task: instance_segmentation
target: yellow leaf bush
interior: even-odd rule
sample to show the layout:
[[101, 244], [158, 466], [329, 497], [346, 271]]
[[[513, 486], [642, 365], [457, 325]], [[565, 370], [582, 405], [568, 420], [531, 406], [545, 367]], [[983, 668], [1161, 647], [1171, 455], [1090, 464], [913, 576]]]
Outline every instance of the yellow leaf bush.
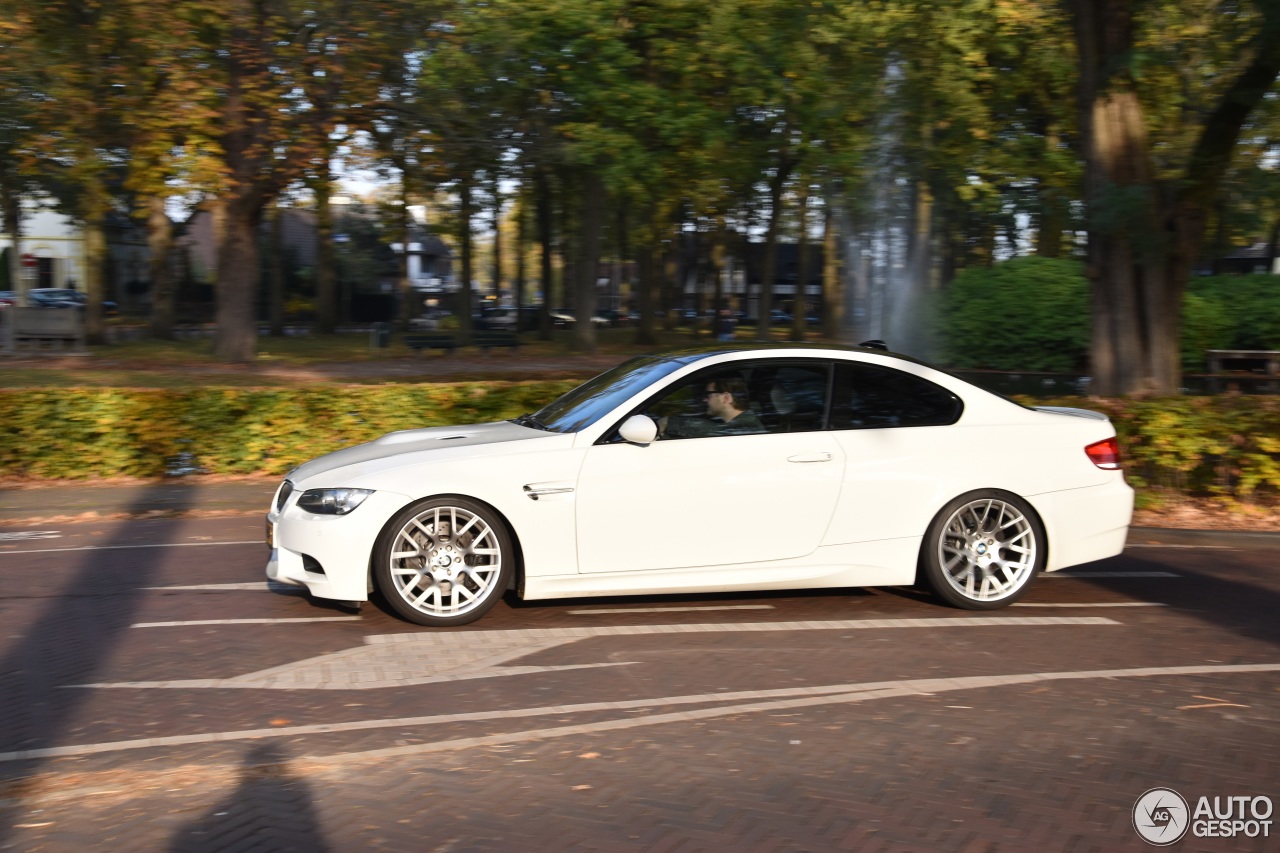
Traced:
[[161, 477], [181, 458], [182, 465], [218, 474], [278, 474], [325, 452], [368, 441], [393, 430], [503, 420], [541, 407], [577, 384], [570, 381], [367, 386], [320, 386], [292, 389], [195, 388], [180, 390], [125, 389], [0, 390], [0, 477], [46, 479], [83, 479], [118, 476]]

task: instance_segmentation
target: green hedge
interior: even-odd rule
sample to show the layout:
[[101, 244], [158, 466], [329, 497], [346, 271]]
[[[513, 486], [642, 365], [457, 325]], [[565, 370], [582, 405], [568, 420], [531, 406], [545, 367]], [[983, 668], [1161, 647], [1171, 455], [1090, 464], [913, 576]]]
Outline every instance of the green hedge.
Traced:
[[[1205, 348], [1259, 350], [1280, 350], [1280, 276], [1252, 274], [1248, 275], [1230, 275], [1192, 278], [1188, 285], [1188, 297], [1194, 297], [1203, 305], [1210, 307], [1211, 317], [1201, 318], [1201, 322], [1213, 329], [1212, 346]], [[1184, 326], [1188, 319], [1184, 311]]]
[[394, 430], [500, 420], [535, 410], [576, 385], [573, 381], [541, 381], [374, 386], [334, 386], [282, 389], [195, 388], [188, 390], [96, 389], [16, 390], [0, 392], [0, 476], [48, 479], [83, 479], [112, 476], [154, 477], [163, 475], [180, 459], [183, 466], [217, 474], [282, 473], [302, 462], [335, 449], [367, 441]]
[[954, 368], [1062, 372], [1076, 372], [1086, 365], [1089, 340], [1090, 313], [1088, 292], [1081, 262], [1032, 256], [1012, 259], [987, 268], [971, 268], [961, 272], [945, 290], [936, 295], [932, 318], [941, 362]]
[[[214, 474], [278, 474], [325, 452], [369, 440], [397, 429], [493, 421], [535, 410], [577, 384], [569, 381], [373, 386], [326, 386], [291, 389], [194, 388], [187, 390], [77, 389], [0, 391], [0, 478], [85, 479], [116, 476], [163, 477], [180, 459], [182, 465]], [[1167, 490], [1234, 501], [1273, 501], [1280, 496], [1280, 399], [1223, 396], [1134, 401], [1069, 398], [1024, 403], [1074, 406], [1107, 412], [1118, 429], [1130, 483], [1152, 493]]]
[[[1029, 256], [965, 270], [945, 289], [931, 296], [927, 313], [941, 363], [959, 369], [1070, 372], [1087, 370], [1090, 329], [1089, 286], [1079, 261]], [[1280, 350], [1280, 276], [1254, 274], [1191, 278], [1182, 304], [1180, 349], [1183, 368], [1191, 373], [1205, 370], [1208, 349]]]

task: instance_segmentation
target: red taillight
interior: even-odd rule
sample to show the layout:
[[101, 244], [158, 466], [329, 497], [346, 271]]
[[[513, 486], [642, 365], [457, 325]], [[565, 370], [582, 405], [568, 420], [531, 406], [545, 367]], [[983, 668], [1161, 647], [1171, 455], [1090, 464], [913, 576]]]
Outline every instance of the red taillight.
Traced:
[[1100, 468], [1112, 470], [1120, 469], [1120, 462], [1118, 442], [1115, 436], [1086, 446], [1085, 451], [1093, 463]]

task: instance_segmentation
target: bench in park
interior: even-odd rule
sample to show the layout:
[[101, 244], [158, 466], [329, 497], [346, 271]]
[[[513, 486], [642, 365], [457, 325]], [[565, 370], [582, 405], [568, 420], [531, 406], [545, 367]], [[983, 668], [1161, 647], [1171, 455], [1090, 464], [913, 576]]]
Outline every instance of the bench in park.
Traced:
[[[1209, 370], [1208, 387], [1211, 393], [1220, 393], [1224, 390], [1238, 392], [1240, 384], [1248, 379], [1254, 379], [1247, 384], [1256, 392], [1280, 393], [1280, 351], [1272, 350], [1207, 350], [1207, 358]], [[1258, 373], [1264, 373], [1266, 378], [1258, 377]]]
[[[451, 333], [410, 333], [404, 335], [402, 339], [406, 346], [416, 351], [436, 349], [451, 351], [461, 346], [456, 336]], [[519, 348], [520, 344], [519, 337], [512, 331], [475, 331], [472, 336], [473, 345], [485, 350], [493, 348]]]
[[1280, 376], [1280, 351], [1266, 350], [1207, 350], [1209, 371], [1212, 375], [1222, 373], [1229, 369], [1250, 369], [1262, 368], [1270, 376]]

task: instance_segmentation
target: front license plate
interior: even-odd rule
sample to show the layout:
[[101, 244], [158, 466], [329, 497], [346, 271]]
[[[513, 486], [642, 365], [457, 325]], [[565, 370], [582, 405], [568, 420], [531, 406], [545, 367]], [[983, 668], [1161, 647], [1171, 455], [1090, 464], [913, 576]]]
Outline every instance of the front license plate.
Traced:
[[274, 548], [274, 525], [269, 519], [266, 521], [265, 534], [265, 539], [266, 545], [270, 548]]

